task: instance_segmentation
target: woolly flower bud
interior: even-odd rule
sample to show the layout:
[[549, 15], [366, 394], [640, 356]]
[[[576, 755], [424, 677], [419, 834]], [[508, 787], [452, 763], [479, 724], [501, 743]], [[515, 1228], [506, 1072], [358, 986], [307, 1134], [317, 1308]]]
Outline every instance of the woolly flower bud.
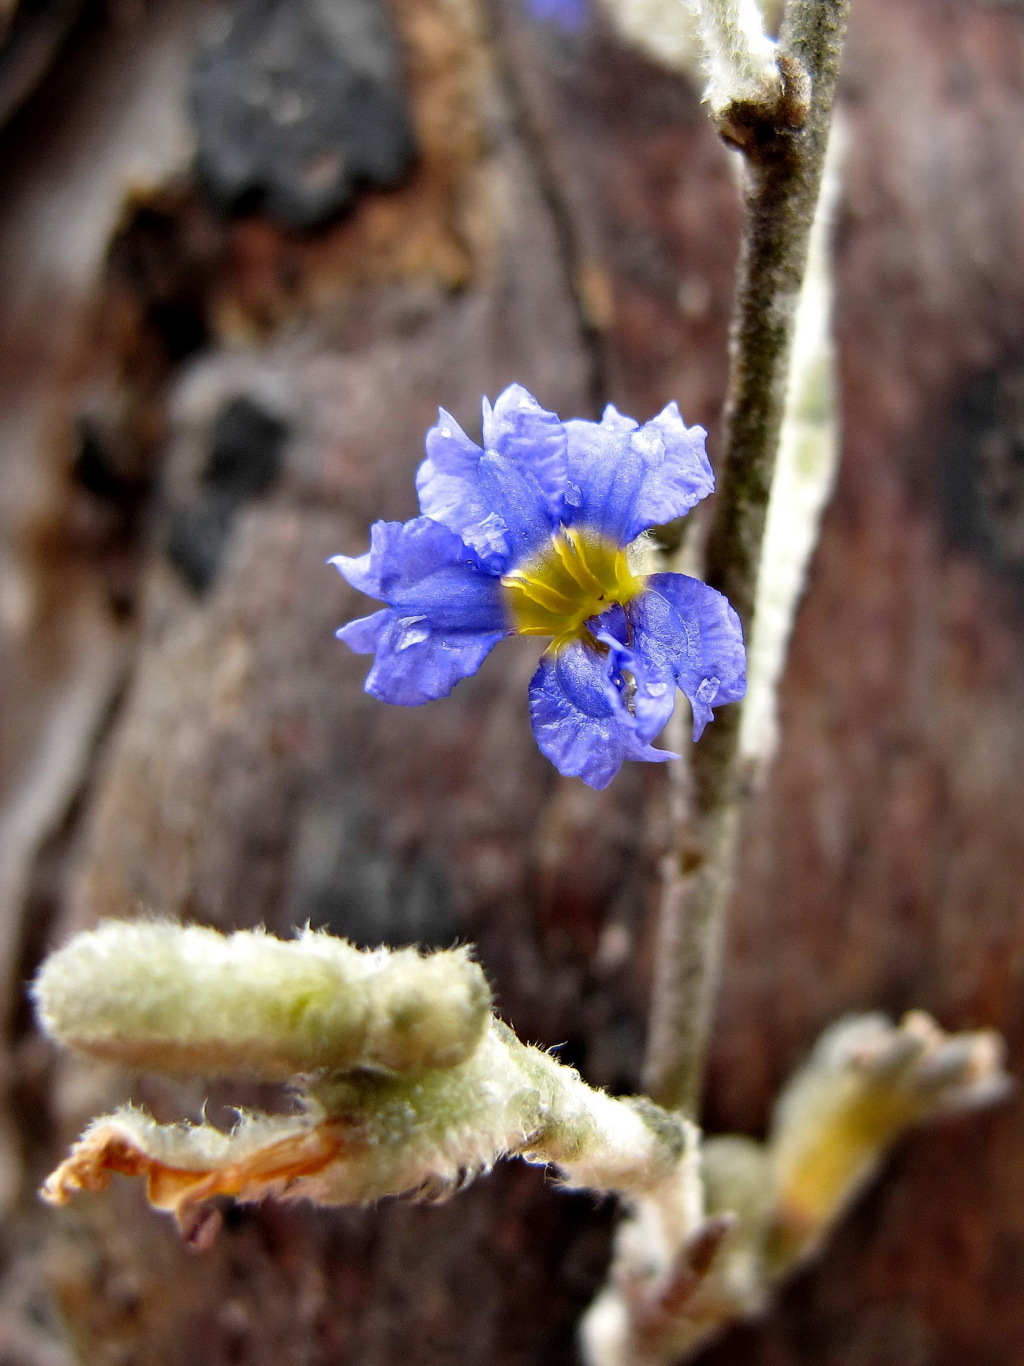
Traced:
[[59, 1042], [101, 1058], [164, 1072], [221, 1075], [244, 1072], [266, 1079], [285, 1079], [298, 1074], [368, 1068], [396, 1071], [451, 1067], [469, 1058], [483, 1036], [490, 1017], [491, 994], [483, 972], [463, 948], [422, 957], [415, 949], [360, 951], [346, 941], [310, 931], [287, 943], [255, 931], [225, 936], [211, 929], [156, 922], [110, 922], [76, 937], [46, 961], [33, 987], [41, 1024]]
[[308, 933], [287, 944], [260, 933], [223, 934], [165, 923], [112, 923], [77, 937], [46, 962], [34, 986], [39, 1013], [47, 1030], [64, 1044], [113, 1060], [161, 1071], [249, 1072], [294, 1081], [293, 1114], [243, 1116], [229, 1134], [204, 1124], [160, 1125], [142, 1110], [128, 1106], [94, 1121], [42, 1188], [44, 1199], [61, 1205], [81, 1189], [104, 1189], [113, 1174], [144, 1176], [150, 1203], [173, 1214], [187, 1237], [203, 1246], [216, 1231], [216, 1200], [311, 1199], [323, 1204], [363, 1203], [398, 1194], [445, 1195], [507, 1154], [557, 1166], [570, 1184], [641, 1193], [673, 1185], [690, 1133], [685, 1124], [642, 1099], [616, 1100], [585, 1085], [574, 1071], [521, 1041], [490, 1012], [490, 992], [481, 970], [462, 949], [425, 957], [413, 950], [365, 952], [325, 934]]
[[653, 1201], [640, 1197], [618, 1231], [610, 1281], [584, 1318], [583, 1335], [590, 1366], [672, 1366], [732, 1319], [758, 1311], [777, 1279], [814, 1252], [849, 1202], [877, 1170], [885, 1151], [907, 1127], [932, 1115], [986, 1104], [1004, 1095], [1010, 1082], [1002, 1067], [1002, 1041], [990, 1031], [947, 1035], [923, 1012], [911, 1012], [898, 1026], [877, 1015], [844, 1019], [828, 1029], [780, 1097], [767, 1145], [734, 1135], [711, 1138], [701, 1147], [699, 1200], [691, 1200], [684, 1217], [666, 1225], [664, 1191]]
[[769, 1145], [777, 1193], [780, 1238], [789, 1257], [814, 1246], [834, 1218], [873, 1175], [886, 1149], [904, 1129], [934, 1114], [984, 1106], [1006, 1094], [1010, 1081], [1002, 1066], [1004, 1047], [999, 1036], [990, 1031], [946, 1035], [925, 1013], [916, 1010], [896, 1026], [878, 1014], [840, 1020], [821, 1037], [807, 1063], [788, 1084], [777, 1105]]

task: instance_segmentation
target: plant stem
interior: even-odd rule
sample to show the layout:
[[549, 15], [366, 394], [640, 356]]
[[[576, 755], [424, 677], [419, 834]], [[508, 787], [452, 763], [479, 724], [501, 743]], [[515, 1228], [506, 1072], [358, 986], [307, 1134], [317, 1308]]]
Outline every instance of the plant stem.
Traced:
[[[705, 578], [730, 599], [750, 637], [767, 505], [786, 397], [795, 318], [824, 164], [849, 0], [788, 0], [779, 43], [779, 69], [794, 98], [768, 109], [741, 100], [717, 114], [721, 132], [743, 155], [744, 220], [732, 332], [729, 388], [724, 412], [716, 507], [706, 549]], [[645, 1088], [662, 1105], [694, 1116], [698, 1108], [724, 932], [725, 912], [733, 881], [743, 793], [749, 785], [738, 763], [740, 706], [725, 708], [693, 750], [689, 819], [680, 811], [678, 845], [665, 864]], [[792, 127], [801, 117], [809, 80], [810, 95], [801, 127]]]

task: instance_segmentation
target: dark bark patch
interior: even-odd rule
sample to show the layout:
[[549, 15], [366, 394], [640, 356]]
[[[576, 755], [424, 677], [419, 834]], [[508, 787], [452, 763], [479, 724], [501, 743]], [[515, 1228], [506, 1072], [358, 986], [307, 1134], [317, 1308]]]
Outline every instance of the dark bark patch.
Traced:
[[219, 412], [213, 424], [209, 455], [201, 477], [203, 493], [198, 503], [172, 511], [165, 541], [166, 554], [194, 594], [203, 595], [216, 579], [237, 507], [268, 492], [277, 481], [282, 468], [283, 450], [288, 431], [286, 423], [245, 394], [228, 401]]
[[400, 81], [398, 54], [377, 0], [347, 0], [341, 5], [322, 0], [241, 0], [225, 33], [199, 56], [192, 78], [191, 107], [198, 134], [197, 173], [216, 208], [226, 213], [262, 211], [287, 229], [317, 228], [348, 207], [363, 186], [392, 187], [401, 180], [415, 155], [412, 127]]
[[281, 469], [283, 447], [288, 428], [283, 421], [244, 394], [231, 400], [220, 411], [214, 424], [209, 458], [203, 473], [203, 483], [210, 491], [235, 502], [241, 502], [267, 492], [276, 481]]
[[954, 543], [975, 549], [993, 566], [1024, 584], [1024, 364], [1017, 361], [983, 373], [970, 381], [959, 402], [954, 434], [943, 458], [944, 503], [948, 532]]

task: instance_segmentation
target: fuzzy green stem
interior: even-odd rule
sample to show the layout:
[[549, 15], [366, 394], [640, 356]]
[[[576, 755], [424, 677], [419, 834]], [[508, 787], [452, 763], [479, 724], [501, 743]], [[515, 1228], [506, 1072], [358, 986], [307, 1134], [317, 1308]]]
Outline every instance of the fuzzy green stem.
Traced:
[[[794, 96], [786, 108], [733, 107], [718, 116], [723, 135], [744, 154], [744, 220], [731, 345], [731, 366], [718, 469], [718, 495], [706, 552], [706, 580], [730, 599], [749, 639], [769, 493], [787, 393], [795, 318], [822, 176], [849, 0], [788, 0], [779, 46], [779, 70]], [[740, 707], [725, 708], [693, 751], [692, 818], [685, 823], [665, 873], [645, 1084], [649, 1094], [663, 1106], [694, 1115], [698, 1108], [728, 900], [734, 873], [744, 778], [738, 764]], [[805, 118], [796, 115], [810, 86]]]

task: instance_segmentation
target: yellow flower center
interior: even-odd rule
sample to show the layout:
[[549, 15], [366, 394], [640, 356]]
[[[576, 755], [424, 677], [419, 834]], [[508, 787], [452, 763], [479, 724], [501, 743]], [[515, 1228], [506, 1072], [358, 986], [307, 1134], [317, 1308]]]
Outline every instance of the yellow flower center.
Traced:
[[625, 605], [643, 589], [643, 579], [633, 572], [626, 551], [598, 533], [579, 527], [561, 528], [540, 552], [501, 579], [514, 629], [519, 634], [553, 637], [556, 648], [586, 634], [585, 623], [615, 603]]

